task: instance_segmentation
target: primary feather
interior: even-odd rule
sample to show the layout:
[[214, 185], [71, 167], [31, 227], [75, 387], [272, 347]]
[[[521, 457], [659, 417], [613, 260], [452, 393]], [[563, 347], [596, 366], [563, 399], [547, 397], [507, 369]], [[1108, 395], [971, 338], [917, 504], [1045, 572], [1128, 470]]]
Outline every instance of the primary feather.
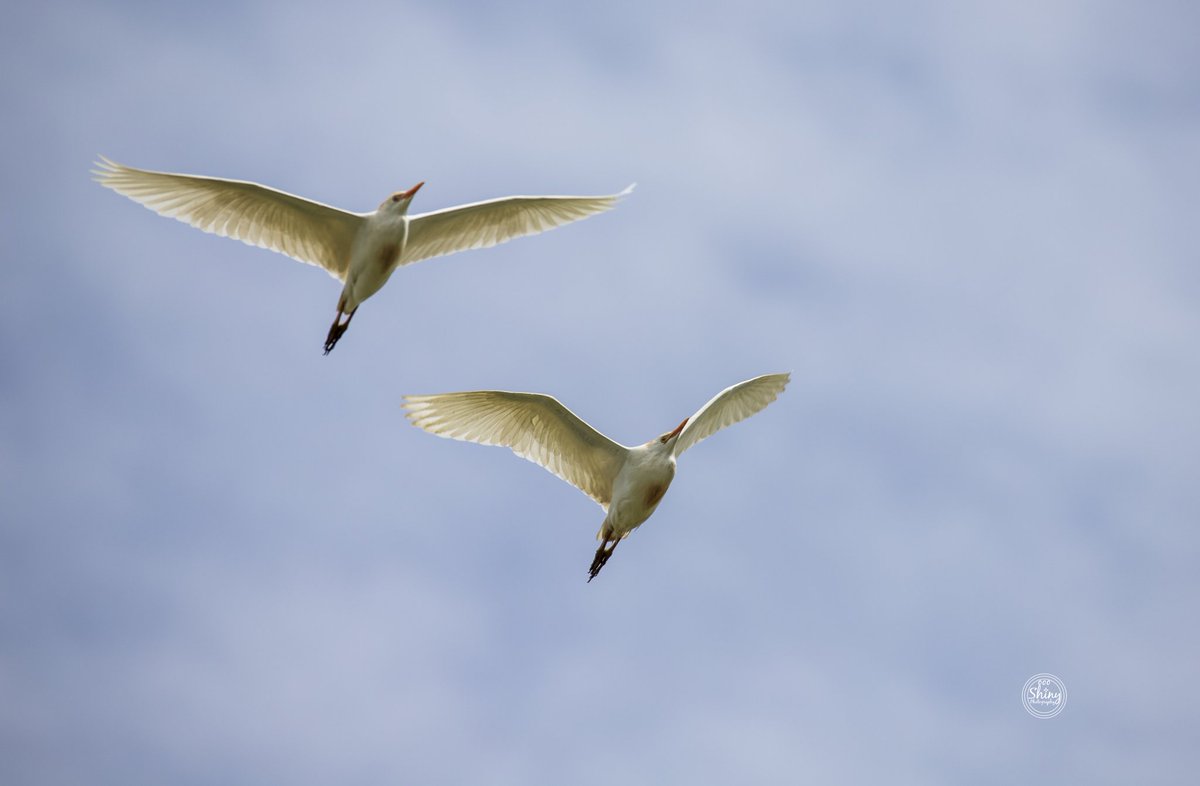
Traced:
[[415, 425], [438, 436], [482, 444], [508, 447], [519, 456], [539, 465], [581, 490], [605, 508], [611, 501], [613, 480], [629, 450], [600, 433], [550, 395], [501, 391], [472, 391], [427, 396], [415, 395], [405, 397], [406, 416]]

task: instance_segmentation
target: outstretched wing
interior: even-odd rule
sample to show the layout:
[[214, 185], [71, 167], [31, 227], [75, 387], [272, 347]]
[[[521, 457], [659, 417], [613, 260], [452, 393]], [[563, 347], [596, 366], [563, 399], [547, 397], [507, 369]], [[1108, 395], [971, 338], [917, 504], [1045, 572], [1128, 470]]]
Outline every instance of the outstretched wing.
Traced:
[[489, 247], [523, 236], [540, 233], [611, 209], [619, 199], [632, 191], [633, 185], [620, 193], [606, 196], [513, 196], [474, 203], [416, 215], [410, 218], [408, 237], [401, 265], [465, 250]]
[[721, 429], [751, 416], [767, 406], [784, 390], [790, 378], [790, 373], [760, 376], [734, 385], [717, 394], [688, 420], [675, 445], [675, 454], [679, 455], [688, 449]]
[[435, 435], [487, 445], [504, 445], [521, 457], [538, 464], [581, 490], [607, 509], [611, 500], [613, 483], [629, 449], [605, 437], [550, 395], [501, 391], [472, 391], [434, 395], [405, 395], [406, 416], [413, 424]]
[[364, 217], [251, 182], [143, 170], [121, 165], [101, 156], [93, 173], [97, 182], [165, 216], [175, 218], [202, 230], [282, 253], [300, 261], [322, 267], [340, 281], [345, 279], [353, 239]]

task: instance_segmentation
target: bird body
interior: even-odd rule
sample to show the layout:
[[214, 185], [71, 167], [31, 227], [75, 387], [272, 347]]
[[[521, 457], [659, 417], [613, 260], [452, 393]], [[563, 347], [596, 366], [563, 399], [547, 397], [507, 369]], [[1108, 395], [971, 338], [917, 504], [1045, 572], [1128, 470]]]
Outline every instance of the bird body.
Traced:
[[306, 263], [320, 266], [344, 284], [336, 315], [326, 339], [325, 354], [333, 349], [359, 305], [383, 287], [397, 267], [464, 250], [493, 246], [521, 236], [535, 234], [611, 209], [633, 186], [620, 193], [603, 196], [511, 196], [409, 216], [410, 201], [425, 182], [389, 196], [375, 211], [364, 213], [349, 212], [251, 182], [135, 169], [101, 157], [92, 173], [101, 184], [165, 216], [172, 217], [205, 231], [276, 251]]
[[350, 253], [350, 260], [339, 306], [345, 313], [351, 313], [362, 303], [381, 289], [399, 265], [403, 258], [409, 232], [409, 217], [405, 214], [381, 209], [365, 217], [355, 237]]
[[640, 446], [628, 447], [612, 441], [582, 420], [553, 397], [543, 394], [488, 390], [404, 397], [406, 416], [415, 425], [438, 436], [510, 448], [514, 453], [543, 467], [590, 495], [605, 511], [605, 518], [596, 536], [601, 542], [589, 570], [589, 582], [599, 573], [618, 543], [653, 515], [674, 478], [677, 456], [718, 430], [755, 414], [774, 400], [788, 384], [789, 373], [759, 376], [724, 389], [678, 427]]
[[424, 184], [419, 183], [408, 192], [398, 193], [383, 202], [377, 210], [362, 217], [349, 251], [349, 259], [342, 292], [337, 305], [337, 315], [326, 339], [325, 354], [330, 352], [347, 328], [359, 305], [381, 289], [393, 273], [404, 261], [410, 229], [411, 218], [406, 213], [414, 193]]
[[675, 476], [676, 462], [673, 447], [655, 440], [645, 445], [628, 448], [625, 459], [613, 483], [613, 496], [604, 521], [597, 535], [598, 540], [622, 540], [643, 523], [653, 514]]

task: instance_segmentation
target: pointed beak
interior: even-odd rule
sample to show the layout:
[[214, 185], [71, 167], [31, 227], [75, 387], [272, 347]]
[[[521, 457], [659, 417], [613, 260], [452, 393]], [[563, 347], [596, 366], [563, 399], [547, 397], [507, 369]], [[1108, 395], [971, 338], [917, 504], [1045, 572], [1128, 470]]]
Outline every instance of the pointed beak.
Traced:
[[406, 199], [411, 199], [417, 192], [425, 183], [425, 181], [421, 181], [408, 190], [401, 195]]
[[673, 439], [678, 437], [688, 422], [689, 418], [685, 418], [668, 436]]

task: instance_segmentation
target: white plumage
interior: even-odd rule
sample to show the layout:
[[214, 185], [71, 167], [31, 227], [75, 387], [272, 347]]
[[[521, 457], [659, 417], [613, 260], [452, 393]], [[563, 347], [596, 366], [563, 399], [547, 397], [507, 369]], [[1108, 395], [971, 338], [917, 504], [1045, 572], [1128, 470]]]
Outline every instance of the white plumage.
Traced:
[[601, 541], [589, 572], [589, 581], [597, 575], [618, 543], [652, 515], [674, 477], [677, 456], [719, 430], [755, 414], [776, 399], [789, 382], [790, 373], [759, 376], [724, 389], [672, 431], [634, 448], [619, 444], [600, 433], [550, 395], [488, 390], [404, 397], [405, 414], [414, 425], [442, 437], [510, 448], [514, 453], [541, 466], [583, 491], [605, 509], [606, 516], [596, 537]]
[[409, 216], [407, 210], [422, 181], [407, 191], [394, 193], [373, 212], [356, 214], [251, 182], [144, 170], [128, 167], [101, 157], [93, 174], [99, 183], [161, 214], [177, 219], [202, 230], [282, 253], [303, 262], [321, 267], [344, 284], [336, 316], [325, 343], [326, 354], [337, 344], [359, 304], [379, 290], [398, 266], [465, 250], [489, 247], [522, 236], [535, 234], [611, 209], [633, 186], [618, 194], [601, 196], [510, 196]]

